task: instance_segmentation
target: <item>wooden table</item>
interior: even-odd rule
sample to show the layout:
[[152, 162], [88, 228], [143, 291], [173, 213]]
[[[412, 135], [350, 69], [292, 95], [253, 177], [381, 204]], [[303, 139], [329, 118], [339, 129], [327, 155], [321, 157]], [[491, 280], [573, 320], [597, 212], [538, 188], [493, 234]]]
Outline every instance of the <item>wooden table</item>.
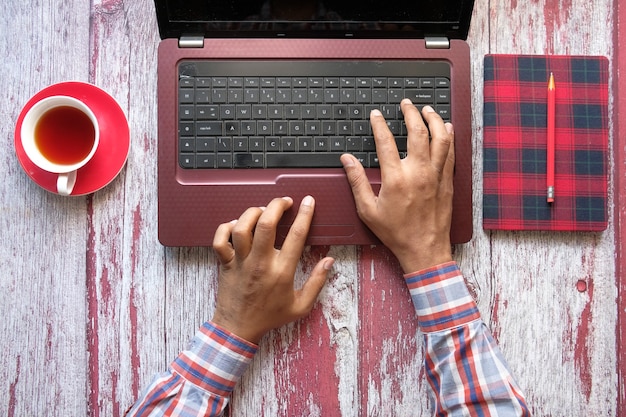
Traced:
[[[163, 370], [212, 312], [215, 297], [216, 259], [208, 248], [163, 248], [157, 240], [157, 155], [156, 91], [157, 27], [152, 0], [39, 1], [7, 0], [0, 18], [0, 109], [2, 114], [0, 168], [0, 347], [1, 414], [11, 416], [120, 416], [155, 373]], [[626, 234], [624, 145], [626, 126], [618, 117], [617, 107], [626, 108], [624, 78], [617, 69], [626, 69], [626, 59], [617, 47], [626, 40], [617, 18], [626, 23], [626, 6], [615, 0], [476, 1], [469, 37], [473, 61], [474, 239], [456, 249], [455, 257], [477, 292], [481, 313], [495, 335], [536, 416], [626, 416], [623, 385], [626, 356], [623, 347], [625, 311], [621, 291], [626, 285], [621, 247]], [[484, 232], [481, 225], [482, 157], [482, 64], [485, 53], [575, 54], [604, 55], [610, 58], [613, 90], [611, 96], [611, 159], [609, 228], [602, 234]], [[321, 254], [329, 253], [337, 258], [335, 271], [310, 318], [269, 334], [233, 397], [231, 416], [427, 416], [430, 405], [422, 365], [421, 341], [407, 291], [397, 276], [398, 268], [384, 247], [345, 247], [307, 248], [298, 281]], [[41, 88], [65, 80], [88, 81], [108, 91], [121, 104], [130, 122], [132, 146], [126, 168], [109, 186], [87, 197], [64, 198], [42, 190], [25, 175], [13, 151], [13, 129], [22, 105]]]

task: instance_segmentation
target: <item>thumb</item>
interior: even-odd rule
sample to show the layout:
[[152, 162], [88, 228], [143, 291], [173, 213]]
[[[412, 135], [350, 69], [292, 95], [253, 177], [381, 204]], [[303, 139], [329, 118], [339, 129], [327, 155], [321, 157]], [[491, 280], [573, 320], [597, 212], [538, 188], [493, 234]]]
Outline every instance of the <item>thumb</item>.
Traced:
[[363, 212], [366, 204], [371, 201], [375, 196], [368, 178], [360, 161], [352, 155], [348, 154], [341, 155], [341, 160], [354, 196], [355, 202], [359, 213]]
[[328, 273], [331, 270], [335, 260], [331, 257], [325, 257], [316, 264], [308, 278], [301, 289], [297, 293], [296, 314], [302, 317], [310, 312], [319, 294], [327, 281]]

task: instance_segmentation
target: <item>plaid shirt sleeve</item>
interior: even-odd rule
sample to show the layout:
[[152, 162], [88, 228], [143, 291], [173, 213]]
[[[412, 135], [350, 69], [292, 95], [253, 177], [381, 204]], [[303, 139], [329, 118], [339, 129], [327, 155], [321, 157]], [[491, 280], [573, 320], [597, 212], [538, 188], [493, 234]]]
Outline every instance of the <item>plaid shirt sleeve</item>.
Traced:
[[188, 349], [181, 352], [171, 365], [169, 371], [156, 376], [127, 415], [132, 416], [220, 416], [227, 404], [230, 395], [237, 381], [247, 368], [258, 348], [259, 347], [238, 337], [210, 322], [206, 322], [199, 330], [192, 340]]
[[425, 359], [427, 378], [434, 394], [435, 416], [464, 416], [469, 415], [492, 416], [531, 416], [522, 392], [509, 371], [508, 366], [497, 344], [481, 318], [477, 307], [455, 262], [450, 262], [404, 276], [418, 316], [418, 323], [424, 334], [426, 354]]

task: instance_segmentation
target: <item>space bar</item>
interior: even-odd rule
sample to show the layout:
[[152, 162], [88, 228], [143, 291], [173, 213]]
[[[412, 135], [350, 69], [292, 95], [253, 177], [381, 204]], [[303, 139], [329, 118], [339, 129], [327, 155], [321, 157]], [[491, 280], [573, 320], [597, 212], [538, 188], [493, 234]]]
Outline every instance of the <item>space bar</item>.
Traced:
[[266, 167], [271, 168], [281, 168], [279, 167], [294, 168], [321, 167], [342, 167], [340, 160], [341, 153], [268, 153], [265, 155], [266, 159]]

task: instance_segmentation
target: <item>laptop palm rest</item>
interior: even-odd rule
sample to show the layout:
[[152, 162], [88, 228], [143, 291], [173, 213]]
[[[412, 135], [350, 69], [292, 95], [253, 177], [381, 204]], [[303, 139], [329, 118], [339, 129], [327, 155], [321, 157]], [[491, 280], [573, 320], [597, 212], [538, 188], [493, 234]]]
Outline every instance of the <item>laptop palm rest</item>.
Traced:
[[[279, 226], [277, 239], [280, 243], [286, 237], [290, 227], [294, 220], [301, 201], [307, 194], [315, 197], [315, 212], [308, 236], [307, 243], [313, 245], [323, 243], [328, 244], [329, 239], [344, 243], [347, 239], [357, 241], [371, 242], [375, 237], [358, 217], [351, 189], [343, 169], [329, 170], [322, 175], [317, 175], [308, 173], [300, 175], [295, 174], [282, 175], [277, 180], [277, 192], [282, 189], [289, 190], [301, 190], [296, 194], [289, 194], [294, 200], [294, 206], [286, 212]], [[374, 192], [378, 192], [380, 185], [375, 182], [373, 186]], [[373, 176], [372, 180], [376, 181], [377, 173], [373, 170], [369, 173]]]

